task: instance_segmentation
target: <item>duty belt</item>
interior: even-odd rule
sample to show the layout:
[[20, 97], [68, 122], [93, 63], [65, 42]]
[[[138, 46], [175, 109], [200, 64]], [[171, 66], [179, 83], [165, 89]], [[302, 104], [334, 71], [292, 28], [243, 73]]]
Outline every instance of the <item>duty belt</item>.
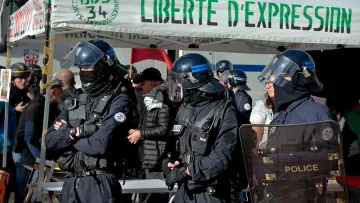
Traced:
[[75, 172], [69, 172], [66, 177], [66, 178], [79, 177], [93, 176], [107, 174], [114, 174], [114, 172], [112, 172], [104, 170], [89, 170], [91, 171], [87, 171], [79, 172], [81, 171]]
[[188, 165], [197, 159], [196, 158], [196, 157], [200, 158], [197, 160], [201, 160], [203, 157], [203, 156], [195, 154], [191, 154], [185, 153], [182, 157], [181, 163], [187, 166]]

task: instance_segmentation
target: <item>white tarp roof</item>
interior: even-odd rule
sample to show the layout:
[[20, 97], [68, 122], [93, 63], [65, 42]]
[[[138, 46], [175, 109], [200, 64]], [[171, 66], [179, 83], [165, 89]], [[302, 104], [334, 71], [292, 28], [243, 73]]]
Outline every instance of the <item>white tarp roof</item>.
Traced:
[[[258, 53], [274, 53], [277, 46], [285, 46], [289, 48], [298, 48], [306, 50], [335, 49], [337, 44], [354, 45], [360, 45], [360, 1], [356, 0], [339, 1], [335, 0], [320, 0], [316, 1], [304, 0], [296, 2], [289, 0], [258, 1], [224, 0], [102, 0], [53, 0], [52, 25], [57, 31], [56, 42], [74, 44], [84, 39], [103, 37], [106, 36], [112, 45], [118, 47], [148, 47], [155, 44], [158, 48], [171, 49], [187, 49], [193, 45], [201, 50], [229, 52]], [[11, 16], [11, 41], [22, 39], [28, 35], [37, 35], [44, 32], [45, 16], [44, 0], [30, 0], [24, 6]], [[87, 31], [87, 34], [69, 34]]]

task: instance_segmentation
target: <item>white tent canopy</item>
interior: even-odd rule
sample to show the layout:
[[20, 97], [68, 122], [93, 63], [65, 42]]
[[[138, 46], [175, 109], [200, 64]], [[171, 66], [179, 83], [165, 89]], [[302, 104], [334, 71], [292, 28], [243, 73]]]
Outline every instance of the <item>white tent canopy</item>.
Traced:
[[[85, 39], [100, 36], [105, 36], [113, 40], [121, 39], [119, 44], [110, 43], [114, 46], [121, 46], [125, 44], [132, 47], [146, 47], [151, 46], [161, 48], [181, 49], [200, 48], [199, 50], [229, 51], [253, 53], [274, 53], [277, 46], [283, 45], [307, 50], [316, 49], [332, 49], [346, 45], [360, 45], [360, 0], [341, 1], [337, 0], [304, 0], [295, 2], [294, 0], [274, 0], [270, 1], [262, 0], [255, 1], [233, 0], [97, 0], [52, 0], [50, 25], [57, 32], [56, 40], [66, 44], [81, 41], [84, 37], [66, 38], [67, 34], [83, 32], [87, 32]], [[45, 0], [30, 0], [10, 17], [10, 41], [14, 42], [22, 39], [29, 35], [39, 35], [45, 33]], [[49, 95], [50, 90], [48, 87], [44, 112], [44, 130], [48, 127]], [[44, 138], [42, 139], [42, 147], [40, 168], [44, 168], [45, 152]], [[42, 185], [41, 180], [38, 185], [38, 201], [41, 197]], [[45, 63], [52, 61], [50, 54]], [[39, 175], [39, 179], [43, 179], [42, 169]], [[297, 47], [297, 43], [309, 43]], [[46, 52], [53, 52], [50, 47]], [[48, 63], [50, 69], [53, 63]], [[59, 38], [60, 33], [65, 37]], [[134, 35], [140, 38], [129, 37]]]
[[[336, 49], [339, 45], [360, 45], [360, 15], [360, 1], [350, 0], [344, 2], [319, 0], [314, 6], [311, 0], [304, 0], [299, 4], [292, 4], [290, 0], [260, 1], [238, 1], [234, 0], [224, 1], [213, 0], [203, 1], [187, 0], [181, 1], [171, 0], [53, 0], [51, 21], [52, 27], [56, 29], [56, 41], [65, 44], [73, 45], [82, 40], [96, 38], [105, 38], [111, 44], [116, 47], [130, 48], [135, 47], [153, 47], [167, 49], [232, 52], [251, 53], [274, 53], [278, 46], [308, 50], [315, 50]], [[10, 41], [14, 42], [30, 35], [40, 35], [44, 33], [45, 15], [45, 6], [42, 0], [31, 0], [11, 16], [11, 34]], [[42, 40], [41, 36], [35, 37]], [[35, 39], [26, 39], [32, 41]]]

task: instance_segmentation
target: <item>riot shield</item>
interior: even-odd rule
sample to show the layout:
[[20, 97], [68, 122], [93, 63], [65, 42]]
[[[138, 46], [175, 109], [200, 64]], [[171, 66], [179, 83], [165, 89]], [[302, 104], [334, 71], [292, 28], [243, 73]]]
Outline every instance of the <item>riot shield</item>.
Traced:
[[[312, 203], [325, 202], [328, 189], [332, 184], [336, 184], [336, 177], [341, 176], [345, 176], [345, 168], [343, 161], [341, 140], [341, 131], [338, 123], [333, 121], [327, 121], [314, 123], [295, 125], [243, 125], [240, 129], [240, 137], [247, 173], [248, 180], [250, 187], [252, 202], [269, 203]], [[346, 195], [348, 190], [339, 186], [340, 190]]]

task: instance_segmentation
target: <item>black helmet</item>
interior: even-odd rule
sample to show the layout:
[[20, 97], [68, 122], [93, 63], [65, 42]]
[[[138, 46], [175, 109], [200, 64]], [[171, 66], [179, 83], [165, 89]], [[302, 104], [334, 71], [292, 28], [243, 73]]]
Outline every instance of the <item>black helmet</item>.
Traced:
[[239, 88], [240, 90], [244, 90], [249, 91], [250, 89], [247, 85], [247, 76], [245, 72], [239, 69], [229, 70], [229, 75], [228, 82], [232, 88]]
[[42, 70], [40, 66], [35, 64], [30, 64], [29, 67], [30, 74], [39, 75], [43, 74], [42, 73]]
[[289, 49], [276, 56], [264, 69], [259, 78], [260, 82], [265, 83], [269, 81], [280, 87], [284, 87], [290, 80], [285, 78], [291, 78], [291, 82], [301, 86], [305, 87], [309, 90], [315, 92], [322, 92], [323, 86], [316, 76], [315, 64], [312, 58], [309, 54], [304, 51], [300, 50], [293, 50]]
[[35, 79], [35, 77], [37, 81], [36, 82], [41, 80], [42, 74], [42, 70], [40, 66], [35, 64], [30, 64], [29, 67], [30, 76]]
[[29, 67], [30, 77], [28, 79], [28, 83], [29, 85], [34, 87], [38, 86], [40, 81], [42, 77], [42, 72], [41, 67], [35, 64], [30, 64]]
[[216, 73], [221, 72], [221, 73], [225, 71], [226, 70], [233, 70], [233, 65], [230, 61], [226, 60], [221, 60], [217, 62], [215, 66], [215, 71]]
[[27, 65], [24, 63], [18, 62], [20, 63], [16, 63], [14, 64], [10, 67], [11, 71], [11, 74], [12, 78], [25, 77], [29, 77], [30, 73], [28, 65]]
[[181, 101], [183, 97], [183, 90], [199, 90], [206, 93], [210, 93], [210, 94], [224, 91], [224, 86], [214, 79], [214, 74], [211, 68], [210, 62], [203, 56], [195, 53], [191, 53], [183, 56], [176, 60], [169, 74], [169, 86], [170, 98], [174, 101]]
[[108, 66], [112, 66], [118, 62], [114, 49], [105, 41], [101, 40], [92, 40], [86, 41], [79, 42], [63, 60], [62, 59], [60, 64], [62, 68], [67, 69], [71, 67], [77, 67], [81, 69], [92, 68], [100, 62], [107, 64]]

